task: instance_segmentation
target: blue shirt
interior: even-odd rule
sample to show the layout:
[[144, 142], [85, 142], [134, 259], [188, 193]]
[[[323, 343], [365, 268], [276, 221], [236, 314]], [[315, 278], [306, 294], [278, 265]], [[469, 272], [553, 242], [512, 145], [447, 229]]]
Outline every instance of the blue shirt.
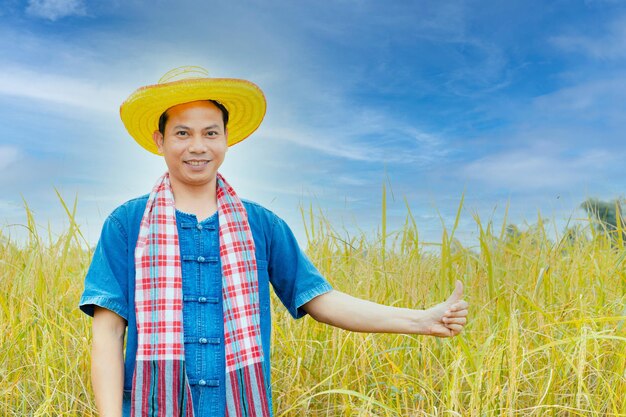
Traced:
[[[195, 215], [176, 210], [176, 218], [182, 267], [183, 289], [183, 320], [185, 357], [188, 377], [190, 383], [196, 416], [225, 416], [225, 355], [223, 337], [222, 283], [219, 249], [219, 219], [217, 213], [199, 223]], [[130, 395], [137, 345], [137, 335], [134, 303], [135, 291], [135, 275], [134, 252], [141, 222], [148, 198], [148, 194], [128, 201], [117, 208], [106, 219], [85, 280], [85, 288], [80, 301], [80, 309], [92, 317], [95, 305], [111, 310], [128, 321], [124, 371], [124, 415], [129, 415]], [[300, 307], [315, 297], [331, 290], [331, 286], [301, 250], [292, 232], [286, 223], [271, 211], [251, 201], [243, 200], [253, 237], [258, 270], [261, 332], [267, 381], [270, 382], [270, 346], [271, 324], [269, 284], [292, 316], [297, 319], [307, 313]]]

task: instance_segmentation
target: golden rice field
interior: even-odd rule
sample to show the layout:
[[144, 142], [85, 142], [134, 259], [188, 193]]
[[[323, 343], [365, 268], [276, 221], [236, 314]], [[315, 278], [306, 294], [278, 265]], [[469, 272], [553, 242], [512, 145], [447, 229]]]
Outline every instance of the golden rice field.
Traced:
[[[381, 303], [418, 308], [442, 301], [452, 290], [454, 280], [461, 279], [466, 285], [466, 298], [470, 303], [470, 322], [460, 337], [446, 339], [409, 335], [381, 335], [352, 333], [318, 324], [309, 318], [293, 321], [278, 302], [274, 302], [273, 377], [274, 408], [276, 416], [626, 416], [626, 258], [623, 242], [616, 243], [587, 227], [585, 239], [550, 238], [543, 223], [514, 238], [507, 238], [504, 226], [475, 219], [481, 245], [465, 249], [454, 238], [454, 227], [444, 232], [439, 244], [421, 242], [409, 211], [403, 229], [389, 232], [383, 219], [378, 240], [336, 234], [323, 217], [303, 212], [309, 240], [308, 253], [324, 275], [340, 290]], [[71, 224], [62, 236], [39, 235], [31, 212], [26, 208], [31, 240], [18, 247], [7, 240], [8, 230], [0, 230], [0, 416], [96, 416], [89, 379], [90, 319], [76, 309], [91, 256], [78, 227], [72, 220], [76, 205], [67, 209]]]

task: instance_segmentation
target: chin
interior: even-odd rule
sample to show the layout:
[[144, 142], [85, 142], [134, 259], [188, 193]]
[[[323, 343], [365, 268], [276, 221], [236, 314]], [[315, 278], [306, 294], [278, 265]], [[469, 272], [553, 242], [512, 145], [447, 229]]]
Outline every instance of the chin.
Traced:
[[216, 180], [216, 176], [214, 175], [210, 177], [194, 178], [186, 178], [184, 182], [191, 185], [204, 185], [212, 182]]

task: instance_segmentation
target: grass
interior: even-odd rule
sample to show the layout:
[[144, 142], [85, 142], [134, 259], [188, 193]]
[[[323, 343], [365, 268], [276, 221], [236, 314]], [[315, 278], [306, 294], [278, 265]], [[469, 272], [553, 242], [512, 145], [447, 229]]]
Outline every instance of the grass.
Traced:
[[[376, 238], [339, 235], [322, 215], [303, 211], [308, 240], [307, 251], [314, 263], [337, 289], [381, 303], [419, 308], [442, 301], [451, 291], [454, 280], [461, 279], [466, 284], [466, 297], [471, 303], [470, 322], [461, 337], [442, 339], [411, 335], [392, 335], [351, 333], [316, 323], [310, 317], [294, 322], [277, 300], [273, 299], [273, 393], [275, 414], [284, 416], [626, 416], [626, 253], [623, 245], [589, 227], [578, 239], [549, 239], [545, 223], [539, 221], [535, 227], [516, 235], [508, 235], [505, 224], [498, 228], [474, 216], [479, 235], [479, 249], [464, 248], [453, 236], [462, 212], [462, 201], [453, 229], [444, 231], [437, 252], [425, 251], [408, 205], [406, 222], [400, 231], [388, 232], [383, 208], [382, 233]], [[6, 231], [0, 230], [0, 356], [0, 416], [96, 416], [89, 380], [90, 320], [76, 308], [91, 255], [75, 221], [76, 201], [71, 209], [59, 196], [70, 220], [68, 230], [59, 236], [40, 236], [31, 211], [25, 203], [29, 241], [19, 245], [11, 242]]]

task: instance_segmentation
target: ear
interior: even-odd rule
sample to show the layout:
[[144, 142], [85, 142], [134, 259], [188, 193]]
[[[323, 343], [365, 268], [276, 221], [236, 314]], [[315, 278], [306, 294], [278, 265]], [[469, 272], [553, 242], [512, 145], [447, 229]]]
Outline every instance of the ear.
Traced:
[[153, 140], [158, 149], [158, 154], [163, 154], [163, 144], [164, 138], [162, 134], [157, 130], [153, 132]]
[[228, 129], [225, 129], [225, 135], [224, 133], [226, 140], [226, 152], [227, 152], [229, 148], [228, 143]]

